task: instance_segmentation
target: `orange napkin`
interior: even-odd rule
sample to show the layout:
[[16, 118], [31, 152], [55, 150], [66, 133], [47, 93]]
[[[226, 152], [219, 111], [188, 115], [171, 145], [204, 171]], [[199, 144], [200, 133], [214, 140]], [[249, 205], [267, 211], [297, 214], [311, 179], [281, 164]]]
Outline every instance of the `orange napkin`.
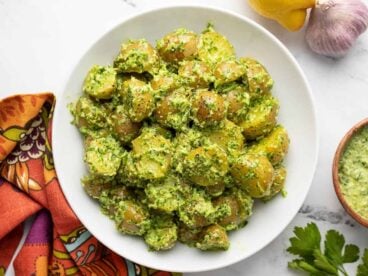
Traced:
[[51, 145], [52, 117], [55, 98], [50, 92], [36, 95], [18, 95], [0, 100], [0, 276], [4, 274], [23, 234], [22, 222], [30, 216], [37, 213], [36, 217], [26, 238], [25, 242], [14, 261], [15, 275], [154, 275], [161, 276], [174, 274], [168, 272], [156, 271], [131, 262], [117, 255], [102, 245], [81, 223], [68, 205], [59, 185], [54, 168]]

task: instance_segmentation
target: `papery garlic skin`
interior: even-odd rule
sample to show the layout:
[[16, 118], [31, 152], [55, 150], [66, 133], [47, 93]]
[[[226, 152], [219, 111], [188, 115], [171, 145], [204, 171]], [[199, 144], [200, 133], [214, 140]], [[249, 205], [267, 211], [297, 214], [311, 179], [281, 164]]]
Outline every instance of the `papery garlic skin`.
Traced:
[[368, 8], [361, 0], [319, 0], [311, 12], [309, 22], [306, 31], [306, 40], [310, 48], [316, 53], [330, 57], [337, 58], [344, 56], [353, 45], [356, 40], [368, 27]]

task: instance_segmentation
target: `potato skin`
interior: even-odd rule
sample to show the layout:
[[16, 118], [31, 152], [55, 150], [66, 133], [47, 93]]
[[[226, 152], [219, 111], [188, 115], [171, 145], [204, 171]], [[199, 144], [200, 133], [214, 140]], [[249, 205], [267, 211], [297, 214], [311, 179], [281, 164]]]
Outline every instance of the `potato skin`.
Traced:
[[198, 42], [198, 37], [194, 32], [187, 30], [183, 28], [180, 28], [166, 35], [165, 37], [158, 41], [157, 45], [157, 49], [160, 55], [166, 62], [173, 63], [177, 63], [184, 60], [190, 60], [194, 58], [197, 54], [198, 50], [197, 46]]
[[102, 66], [96, 65], [91, 68], [86, 77], [83, 86], [83, 91], [88, 95], [96, 99], [110, 99], [115, 91], [116, 85], [116, 71], [112, 67], [108, 66]]
[[227, 118], [231, 121], [237, 124], [238, 124], [245, 120], [249, 109], [250, 107], [250, 96], [246, 89], [244, 87], [237, 85], [235, 85], [226, 90], [226, 94], [223, 95], [225, 102], [227, 105]]
[[158, 66], [159, 62], [159, 58], [157, 53], [154, 47], [148, 43], [146, 39], [141, 39], [137, 40], [130, 40], [127, 42], [122, 44], [120, 52], [114, 62], [114, 66], [119, 72], [128, 73], [135, 73], [152, 72]]
[[203, 127], [205, 126], [216, 125], [226, 117], [226, 108], [224, 100], [221, 96], [215, 93], [205, 90], [197, 91], [194, 97], [192, 104], [192, 116], [194, 121], [198, 126]]
[[207, 227], [203, 230], [202, 231], [200, 235], [203, 237], [195, 244], [196, 247], [202, 250], [226, 250], [229, 248], [230, 244], [226, 231], [222, 226], [215, 224]]
[[130, 142], [139, 135], [139, 132], [142, 125], [141, 123], [136, 123], [131, 120], [130, 119], [126, 113], [124, 106], [121, 105], [116, 107], [115, 111], [112, 113], [111, 118], [111, 123], [113, 132], [118, 138], [122, 144], [127, 144]]
[[131, 77], [131, 78], [123, 82], [122, 89], [120, 93], [122, 99], [126, 110], [129, 117], [133, 122], [140, 122], [149, 117], [152, 113], [155, 107], [155, 101], [153, 93], [152, 88], [144, 82], [135, 78], [136, 77]]
[[245, 67], [239, 62], [235, 60], [226, 60], [217, 64], [214, 70], [215, 86], [216, 87], [233, 82], [239, 79], [244, 75], [245, 71]]
[[248, 112], [244, 121], [239, 124], [243, 129], [243, 133], [247, 140], [253, 140], [260, 137], [266, 136], [276, 126], [279, 107], [279, 104], [277, 100], [271, 96], [266, 96], [260, 99], [259, 99], [252, 104], [254, 105], [250, 107]]
[[235, 59], [235, 52], [234, 48], [228, 40], [222, 35], [214, 30], [212, 26], [208, 26], [206, 30], [201, 34], [199, 38], [198, 51], [198, 56], [199, 60], [206, 62], [210, 66], [212, 67], [224, 60]]
[[132, 235], [137, 235], [142, 236], [147, 230], [149, 221], [148, 220], [149, 215], [147, 211], [144, 206], [139, 203], [132, 200], [123, 200], [119, 202], [118, 207], [115, 214], [115, 219], [117, 226], [118, 230], [124, 233]]
[[229, 167], [226, 153], [218, 146], [214, 144], [209, 146], [194, 148], [196, 149], [191, 150], [185, 158], [183, 166], [184, 166], [184, 174], [192, 181], [196, 184], [202, 186], [206, 186], [217, 185], [223, 183], [224, 177], [228, 171]]
[[252, 153], [262, 155], [267, 157], [273, 165], [277, 165], [281, 163], [284, 159], [288, 151], [290, 140], [286, 130], [283, 126], [279, 125], [272, 130], [270, 134], [262, 139], [257, 143], [256, 143], [250, 147], [249, 152]]
[[205, 63], [201, 61], [193, 60], [189, 60], [191, 61], [187, 61], [181, 62], [178, 71], [179, 76], [182, 77], [182, 82], [187, 85], [193, 88], [207, 88], [209, 85], [213, 80], [213, 78], [210, 67]]
[[240, 58], [240, 61], [245, 67], [244, 81], [248, 86], [249, 91], [253, 97], [261, 96], [271, 91], [274, 84], [273, 80], [263, 65], [254, 59], [250, 58]]
[[190, 116], [191, 104], [189, 97], [191, 92], [184, 89], [178, 89], [173, 92], [167, 96], [162, 99], [157, 105], [157, 107], [154, 113], [154, 117], [159, 124], [165, 127], [170, 127], [175, 129], [180, 130], [186, 127], [189, 121]]
[[236, 184], [242, 189], [248, 192], [251, 197], [255, 198], [261, 198], [269, 195], [270, 191], [274, 178], [274, 169], [272, 165], [266, 157], [248, 154], [241, 156], [235, 161], [230, 170], [231, 174], [235, 180]]

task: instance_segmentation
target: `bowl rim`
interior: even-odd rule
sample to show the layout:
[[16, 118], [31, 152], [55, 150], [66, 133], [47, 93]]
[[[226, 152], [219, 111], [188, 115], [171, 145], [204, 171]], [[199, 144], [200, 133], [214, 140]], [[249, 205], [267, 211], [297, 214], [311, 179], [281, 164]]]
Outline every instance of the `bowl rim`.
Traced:
[[340, 142], [335, 152], [332, 166], [332, 170], [333, 184], [336, 195], [340, 202], [343, 207], [350, 216], [364, 227], [368, 227], [368, 219], [365, 219], [350, 206], [345, 198], [342, 193], [341, 184], [339, 177], [339, 162], [346, 148], [351, 140], [360, 130], [368, 125], [368, 118], [366, 118], [353, 125], [343, 137]]
[[[309, 194], [316, 171], [318, 160], [320, 144], [319, 125], [317, 118], [316, 102], [310, 85], [306, 76], [300, 65], [290, 51], [274, 34], [258, 23], [246, 16], [225, 8], [213, 5], [209, 5], [189, 3], [183, 3], [179, 4], [167, 4], [152, 8], [144, 9], [141, 11], [124, 17], [113, 24], [97, 35], [97, 38], [84, 50], [82, 54], [71, 67], [71, 71], [64, 80], [60, 96], [66, 91], [69, 81], [75, 69], [84, 58], [89, 51], [101, 40], [113, 30], [131, 20], [144, 16], [148, 14], [166, 10], [181, 8], [188, 8], [210, 10], [216, 12], [220, 12], [244, 21], [254, 28], [263, 33], [275, 43], [285, 54], [299, 75], [306, 88], [308, 98], [310, 99], [312, 115], [311, 119], [315, 127], [314, 131], [315, 155], [312, 164], [312, 170], [310, 175], [306, 182], [308, 185], [305, 194], [297, 207], [289, 222], [282, 227], [279, 232], [272, 237], [268, 242], [258, 247], [250, 254], [246, 254], [239, 258], [235, 258], [226, 264], [219, 263], [209, 267], [204, 267], [200, 269], [191, 269], [191, 266], [179, 272], [186, 273], [191, 273], [209, 271], [218, 269], [232, 265], [253, 256], [267, 246], [279, 236], [287, 227], [295, 217]], [[131, 261], [155, 269], [162, 270], [163, 268], [155, 265], [146, 263], [144, 260], [128, 259]], [[60, 101], [56, 101], [54, 113], [54, 122], [59, 120], [57, 111], [62, 108]], [[56, 131], [52, 131], [52, 144], [54, 149], [54, 142], [58, 139], [54, 138]], [[84, 226], [84, 219], [75, 214]], [[55, 165], [56, 173], [59, 166], [55, 161]], [[120, 256], [116, 251], [107, 246], [111, 250]], [[66, 196], [65, 197], [69, 205], [72, 206]], [[60, 185], [63, 191], [64, 193], [64, 186]], [[106, 246], [100, 239], [99, 241]], [[90, 233], [95, 236], [93, 232]]]

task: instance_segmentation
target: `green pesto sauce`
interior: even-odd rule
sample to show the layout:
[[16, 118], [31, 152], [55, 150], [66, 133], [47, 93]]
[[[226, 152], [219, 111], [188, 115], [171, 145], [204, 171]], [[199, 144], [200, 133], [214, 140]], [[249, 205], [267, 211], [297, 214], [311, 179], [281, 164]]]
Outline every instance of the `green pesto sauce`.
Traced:
[[359, 133], [355, 134], [347, 146], [339, 163], [339, 178], [340, 180], [342, 193], [349, 206], [366, 219], [368, 219], [368, 146], [368, 127], [364, 127]]
[[[252, 150], [268, 158], [272, 164], [280, 165], [287, 150], [287, 135], [283, 129], [275, 134], [278, 102], [269, 94], [272, 80], [265, 68], [256, 61], [248, 59], [244, 62], [237, 58], [233, 47], [226, 37], [215, 31], [210, 23], [206, 30], [199, 35], [182, 27], [168, 34], [153, 47], [145, 38], [125, 41], [113, 63], [107, 66], [95, 65], [89, 71], [83, 84], [83, 95], [69, 107], [74, 118], [73, 122], [83, 135], [85, 148], [84, 160], [88, 168], [88, 174], [82, 179], [83, 187], [90, 196], [99, 201], [102, 212], [115, 222], [118, 232], [142, 237], [150, 250], [169, 250], [179, 241], [202, 250], [227, 250], [229, 246], [228, 232], [244, 227], [252, 213], [253, 200], [244, 186], [256, 184], [265, 178], [268, 182], [267, 189], [271, 188], [274, 196], [283, 188], [284, 178], [268, 177], [269, 172], [242, 167], [238, 174], [245, 178], [244, 185], [232, 176], [240, 156]], [[256, 168], [265, 166], [257, 163]]]

